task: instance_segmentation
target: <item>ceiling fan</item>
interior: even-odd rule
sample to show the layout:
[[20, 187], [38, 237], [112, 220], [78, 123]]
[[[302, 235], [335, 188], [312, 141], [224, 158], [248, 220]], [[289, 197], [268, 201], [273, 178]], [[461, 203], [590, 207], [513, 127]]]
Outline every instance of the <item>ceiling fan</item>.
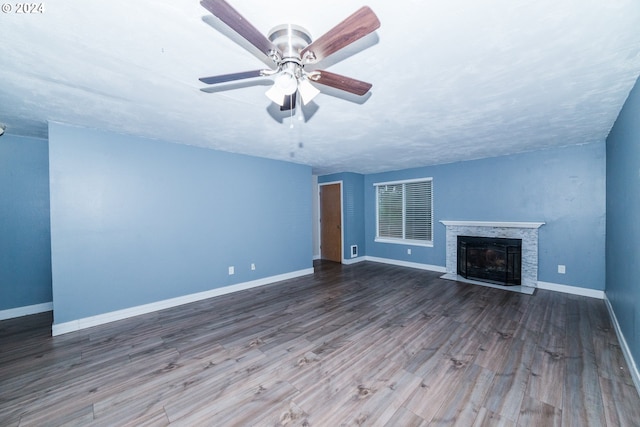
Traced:
[[274, 77], [274, 83], [266, 93], [271, 100], [280, 106], [280, 111], [295, 110], [296, 97], [298, 93], [306, 106], [320, 91], [311, 82], [331, 87], [361, 96], [366, 94], [372, 86], [370, 83], [322, 70], [304, 71], [305, 65], [314, 64], [376, 30], [380, 25], [378, 18], [367, 5], [359, 9], [316, 40], [312, 40], [309, 34], [304, 28], [289, 24], [281, 25], [272, 29], [266, 37], [224, 0], [202, 0], [200, 4], [274, 62], [274, 69], [263, 69], [199, 78], [205, 84], [216, 84], [258, 77]]

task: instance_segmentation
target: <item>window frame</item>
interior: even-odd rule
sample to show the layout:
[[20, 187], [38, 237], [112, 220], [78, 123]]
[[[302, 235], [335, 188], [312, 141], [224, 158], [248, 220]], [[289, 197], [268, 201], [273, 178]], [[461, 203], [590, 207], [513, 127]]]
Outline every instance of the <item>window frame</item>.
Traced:
[[[434, 222], [433, 195], [434, 190], [433, 185], [433, 177], [421, 178], [402, 180], [373, 183], [375, 194], [376, 226], [375, 242], [382, 243], [401, 244], [405, 245], [431, 247], [434, 247], [434, 230], [433, 226]], [[425, 240], [407, 239], [404, 237], [406, 232], [406, 189], [405, 184], [418, 183], [429, 182], [431, 191], [430, 204], [430, 214], [431, 222], [430, 226], [431, 236], [431, 240]], [[388, 237], [379, 235], [380, 229], [380, 217], [379, 208], [380, 204], [379, 195], [379, 187], [387, 185], [402, 185], [403, 196], [402, 199], [402, 230], [403, 238]]]

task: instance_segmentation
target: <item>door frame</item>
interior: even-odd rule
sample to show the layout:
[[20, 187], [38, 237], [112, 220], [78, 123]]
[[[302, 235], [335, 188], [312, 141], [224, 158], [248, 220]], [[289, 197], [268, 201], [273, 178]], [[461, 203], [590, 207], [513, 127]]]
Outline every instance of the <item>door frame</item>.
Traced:
[[340, 239], [341, 251], [341, 263], [344, 263], [345, 259], [344, 242], [344, 214], [343, 191], [343, 181], [341, 180], [328, 182], [318, 183], [318, 190], [316, 195], [317, 199], [317, 205], [318, 231], [319, 253], [320, 259], [322, 256], [322, 252], [321, 250], [322, 242], [321, 203], [320, 193], [322, 186], [329, 185], [339, 184], [340, 194], [340, 227], [341, 235]]

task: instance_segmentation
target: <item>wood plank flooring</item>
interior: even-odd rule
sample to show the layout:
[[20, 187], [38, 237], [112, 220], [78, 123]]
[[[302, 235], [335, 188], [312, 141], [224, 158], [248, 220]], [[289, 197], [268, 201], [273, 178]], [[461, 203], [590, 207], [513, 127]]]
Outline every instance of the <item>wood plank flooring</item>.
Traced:
[[401, 426], [640, 426], [640, 397], [634, 387], [603, 301], [542, 290], [532, 296], [439, 279], [439, 273], [366, 262], [348, 266], [320, 261], [315, 274], [50, 338], [51, 314], [41, 314], [0, 322], [0, 426], [163, 426], [337, 426], [346, 425]]

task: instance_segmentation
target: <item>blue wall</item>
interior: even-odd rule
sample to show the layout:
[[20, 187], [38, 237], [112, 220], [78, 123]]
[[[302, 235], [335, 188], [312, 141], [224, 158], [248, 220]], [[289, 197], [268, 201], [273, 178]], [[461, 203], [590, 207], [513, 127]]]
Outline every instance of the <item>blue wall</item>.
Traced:
[[358, 245], [358, 257], [362, 257], [365, 253], [364, 201], [364, 175], [353, 173], [339, 173], [317, 177], [319, 184], [338, 181], [342, 181], [343, 203], [343, 232], [344, 236], [343, 247], [343, 259], [351, 260], [351, 245]]
[[0, 310], [10, 309], [51, 302], [52, 298], [51, 278], [48, 167], [48, 148], [46, 140], [14, 136], [7, 134], [0, 139]]
[[[49, 140], [54, 323], [58, 324], [99, 314], [248, 281], [312, 268], [310, 168], [302, 165], [233, 154], [52, 123], [49, 127]], [[227, 275], [230, 265], [235, 266], [235, 275]], [[256, 263], [256, 270], [251, 272], [250, 263]]]
[[[604, 290], [605, 280], [604, 248], [605, 240], [605, 144], [598, 143], [471, 161], [366, 175], [364, 179], [364, 199], [366, 246], [366, 255], [444, 267], [446, 263], [445, 228], [439, 220], [519, 221], [546, 222], [539, 230], [539, 281]], [[375, 242], [375, 196], [374, 183], [423, 177], [433, 177], [434, 217], [434, 247], [423, 247]], [[557, 274], [557, 264], [566, 265], [566, 274]], [[407, 255], [407, 248], [412, 248], [412, 255]]]
[[640, 363], [640, 252], [638, 245], [640, 238], [640, 81], [635, 86], [630, 94], [607, 139], [607, 227], [606, 254], [607, 284], [606, 293], [634, 359], [636, 364]]

